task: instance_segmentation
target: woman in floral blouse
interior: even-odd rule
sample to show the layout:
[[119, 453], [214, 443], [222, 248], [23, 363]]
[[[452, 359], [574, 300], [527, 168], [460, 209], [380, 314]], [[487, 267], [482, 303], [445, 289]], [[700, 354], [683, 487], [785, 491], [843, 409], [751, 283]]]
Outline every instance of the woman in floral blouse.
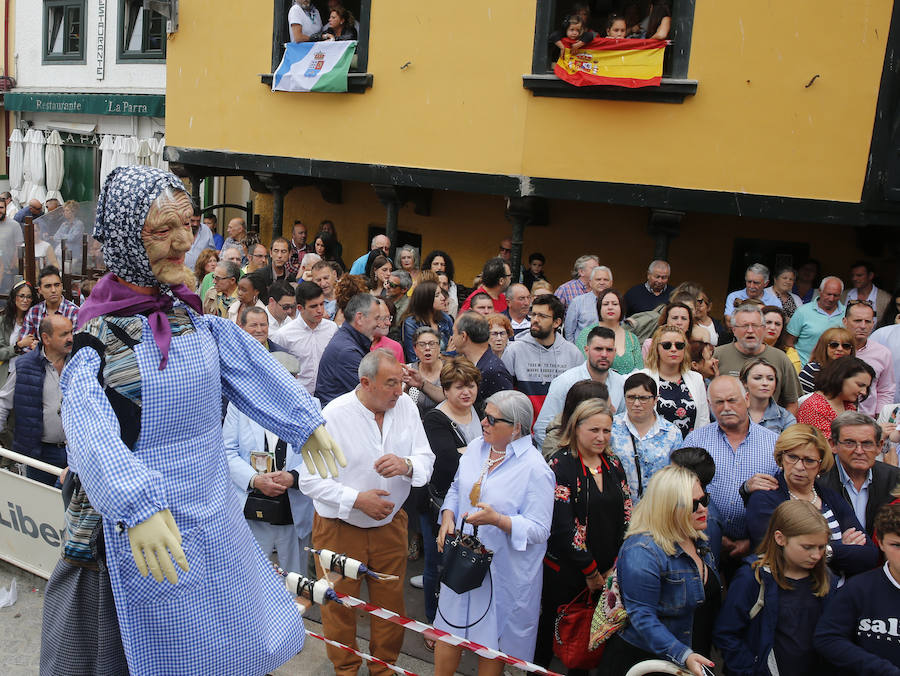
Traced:
[[[595, 592], [601, 589], [607, 575], [612, 569], [630, 520], [632, 502], [625, 474], [619, 461], [609, 446], [613, 415], [608, 403], [599, 399], [589, 399], [579, 404], [570, 417], [560, 439], [560, 449], [548, 460], [556, 479], [553, 519], [544, 565], [544, 579], [541, 620], [539, 625], [535, 661], [547, 665], [552, 657], [553, 626], [558, 607], [571, 601], [585, 589]], [[569, 674], [588, 673], [570, 669]]]

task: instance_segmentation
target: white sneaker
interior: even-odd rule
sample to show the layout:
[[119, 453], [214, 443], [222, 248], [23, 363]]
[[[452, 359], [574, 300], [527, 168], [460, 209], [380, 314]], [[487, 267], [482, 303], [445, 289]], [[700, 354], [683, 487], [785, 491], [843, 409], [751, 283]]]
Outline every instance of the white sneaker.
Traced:
[[410, 584], [413, 588], [422, 589], [424, 588], [424, 579], [423, 575], [418, 575], [410, 578]]

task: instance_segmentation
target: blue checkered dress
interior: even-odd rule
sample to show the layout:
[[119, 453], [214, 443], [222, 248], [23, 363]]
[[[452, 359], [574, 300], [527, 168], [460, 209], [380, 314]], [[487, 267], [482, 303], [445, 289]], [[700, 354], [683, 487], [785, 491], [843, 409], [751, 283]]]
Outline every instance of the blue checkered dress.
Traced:
[[[96, 377], [101, 362], [95, 350], [80, 350], [63, 371], [63, 424], [66, 431], [70, 466], [80, 477], [93, 506], [103, 515], [108, 567], [129, 670], [137, 675], [170, 674], [264, 675], [292, 658], [303, 646], [305, 633], [293, 600], [267, 562], [247, 526], [229, 476], [220, 425], [220, 401], [223, 393], [243, 412], [293, 445], [300, 446], [323, 421], [313, 400], [261, 346], [230, 321], [190, 313], [197, 330], [172, 338], [167, 368], [159, 371], [160, 355], [145, 317], [141, 343], [135, 349], [143, 387], [141, 432], [133, 453], [120, 440], [117, 419]], [[132, 527], [165, 507], [170, 509], [180, 530], [190, 571], [180, 572], [177, 586], [140, 576], [132, 557], [126, 532], [120, 526]]]

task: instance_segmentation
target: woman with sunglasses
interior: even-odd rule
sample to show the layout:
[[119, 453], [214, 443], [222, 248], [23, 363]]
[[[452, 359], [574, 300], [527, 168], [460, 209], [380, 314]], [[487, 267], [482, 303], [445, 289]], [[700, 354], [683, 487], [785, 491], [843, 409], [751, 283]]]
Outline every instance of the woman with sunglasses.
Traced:
[[[669, 302], [663, 309], [658, 319], [657, 326], [659, 328], [666, 326], [674, 326], [678, 328], [687, 336], [691, 336], [693, 332], [694, 321], [692, 308], [684, 302]], [[645, 340], [641, 346], [644, 362], [647, 363], [647, 359], [651, 350], [652, 337]]]
[[773, 395], [777, 388], [778, 378], [777, 369], [768, 361], [763, 358], [755, 358], [746, 362], [742, 368], [739, 376], [747, 391], [749, 398], [749, 414], [752, 421], [779, 434], [787, 427], [796, 423], [795, 416], [775, 402]]
[[843, 327], [833, 327], [823, 332], [811, 354], [809, 362], [799, 371], [799, 378], [804, 394], [809, 394], [816, 390], [815, 384], [816, 378], [823, 367], [836, 359], [847, 356], [856, 357], [855, 342], [851, 333]]
[[33, 335], [21, 336], [21, 331], [27, 312], [36, 302], [36, 295], [30, 283], [24, 280], [15, 283], [10, 291], [10, 296], [0, 318], [0, 374], [0, 386], [5, 383], [9, 372], [9, 366], [16, 358], [20, 354], [34, 346], [36, 339]]
[[833, 453], [825, 435], [819, 429], [807, 424], [795, 424], [779, 435], [774, 448], [774, 459], [779, 468], [775, 475], [778, 485], [776, 490], [757, 490], [750, 494], [746, 515], [750, 538], [751, 551], [755, 551], [763, 540], [770, 518], [778, 505], [788, 500], [808, 501], [822, 513], [829, 525], [831, 532], [826, 554], [830, 568], [838, 575], [848, 576], [872, 569], [878, 565], [878, 550], [859, 522], [849, 502], [818, 480], [817, 476], [828, 472], [834, 465]]
[[[530, 661], [534, 653], [541, 594], [541, 570], [552, 521], [555, 482], [553, 473], [533, 443], [529, 432], [533, 418], [533, 408], [527, 395], [514, 390], [503, 390], [487, 398], [481, 436], [470, 442], [460, 459], [458, 469], [442, 506], [442, 520], [437, 539], [438, 550], [444, 552], [445, 538], [461, 527], [469, 534], [473, 525], [478, 527], [478, 538], [493, 554], [489, 570], [480, 586], [469, 592], [457, 594], [446, 585], [441, 584], [435, 627], [467, 638], [481, 644]], [[440, 641], [435, 645], [434, 676], [453, 676], [459, 663], [462, 649]], [[505, 666], [503, 662], [479, 658], [478, 676], [500, 676]]]
[[[552, 528], [545, 558], [541, 619], [539, 626], [535, 660], [538, 664], [549, 665], [553, 653], [554, 625], [558, 607], [580, 596], [600, 591], [612, 570], [631, 517], [632, 505], [629, 486], [623, 467], [610, 445], [614, 413], [605, 400], [591, 399], [578, 404], [560, 436], [560, 449], [548, 460], [556, 481]], [[569, 669], [568, 676], [587, 675], [587, 670]]]
[[692, 430], [710, 423], [709, 410], [703, 377], [698, 372], [691, 370], [691, 356], [685, 335], [678, 326], [666, 325], [658, 328], [653, 336], [647, 360], [647, 367], [638, 372], [645, 373], [654, 379], [658, 387], [657, 412], [664, 418], [678, 427], [684, 438]]
[[642, 660], [657, 659], [673, 661], [696, 676], [704, 676], [704, 667], [714, 667], [713, 661], [694, 650], [694, 646], [708, 646], [711, 637], [694, 631], [695, 623], [711, 633], [712, 622], [708, 622], [718, 611], [721, 601], [721, 587], [704, 531], [707, 527], [709, 495], [705, 493], [696, 474], [681, 466], [670, 464], [654, 474], [640, 503], [635, 508], [625, 540], [619, 552], [616, 569], [621, 598], [629, 619], [622, 630], [607, 641], [600, 667], [600, 676], [620, 676]]
[[841, 412], [857, 410], [858, 402], [869, 395], [875, 372], [869, 364], [856, 357], [847, 356], [833, 361], [826, 365], [816, 378], [816, 391], [805, 400], [798, 410], [797, 422], [810, 424], [829, 436], [831, 423]]

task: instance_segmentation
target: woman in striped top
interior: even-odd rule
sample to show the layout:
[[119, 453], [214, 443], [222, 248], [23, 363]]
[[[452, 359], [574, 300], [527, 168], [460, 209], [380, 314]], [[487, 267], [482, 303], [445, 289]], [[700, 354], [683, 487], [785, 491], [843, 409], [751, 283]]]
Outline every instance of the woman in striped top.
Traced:
[[787, 500], [802, 500], [810, 502], [823, 514], [832, 532], [826, 554], [830, 568], [838, 575], [846, 577], [872, 569], [878, 565], [878, 551], [860, 524], [850, 504], [839, 495], [815, 479], [817, 475], [829, 471], [835, 462], [830, 446], [823, 433], [812, 425], [796, 424], [787, 428], [777, 439], [774, 452], [775, 463], [782, 469], [775, 474], [780, 488], [773, 490], [758, 490], [751, 493], [747, 507], [747, 521], [750, 534], [751, 550], [755, 550], [764, 537], [771, 516], [777, 506]]

